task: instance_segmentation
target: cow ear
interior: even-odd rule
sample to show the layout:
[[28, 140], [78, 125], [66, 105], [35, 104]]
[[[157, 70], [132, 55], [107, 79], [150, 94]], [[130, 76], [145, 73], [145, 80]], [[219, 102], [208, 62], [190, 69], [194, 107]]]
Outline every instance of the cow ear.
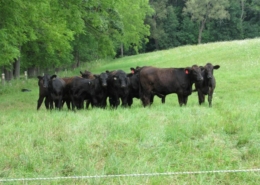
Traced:
[[83, 75], [83, 74], [80, 70], [80, 74]]
[[52, 80], [52, 79], [57, 77], [57, 75], [52, 75], [50, 79]]
[[212, 68], [217, 69], [221, 68], [220, 67], [219, 65], [216, 65]]
[[199, 66], [200, 70], [203, 72], [205, 70], [204, 66]]
[[135, 69], [134, 68], [130, 68], [132, 74], [136, 73], [135, 72]]
[[107, 71], [106, 69], [106, 73], [109, 73], [108, 69]]
[[40, 81], [43, 77], [41, 76], [37, 76], [37, 77]]
[[92, 75], [96, 78], [100, 77], [98, 76], [100, 75], [94, 75], [96, 74]]

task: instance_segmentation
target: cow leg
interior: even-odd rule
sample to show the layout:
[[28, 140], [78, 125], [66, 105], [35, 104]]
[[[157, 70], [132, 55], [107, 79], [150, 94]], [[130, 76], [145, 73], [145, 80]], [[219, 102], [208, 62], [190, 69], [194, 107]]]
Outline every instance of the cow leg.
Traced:
[[164, 105], [165, 101], [166, 96], [162, 96], [164, 97], [161, 97], [161, 101]]
[[184, 104], [183, 95], [181, 94], [177, 94], [178, 96], [178, 101], [180, 106], [182, 106]]
[[154, 99], [154, 95], [150, 95], [150, 105], [153, 104]]
[[93, 103], [90, 101], [92, 100], [87, 99], [86, 102], [86, 109], [88, 109], [90, 104], [92, 104], [92, 106], [93, 108]]
[[49, 99], [50, 110], [51, 110], [55, 107], [53, 105], [54, 103], [54, 102], [52, 98]]
[[70, 110], [70, 100], [67, 100], [65, 101], [68, 109]]
[[51, 105], [50, 106], [50, 101], [48, 97], [45, 98], [45, 103], [44, 101], [46, 109], [48, 110], [49, 109]]
[[62, 96], [60, 96], [58, 100], [58, 109], [61, 110], [62, 106]]
[[184, 105], [186, 105], [188, 100], [188, 96], [183, 96], [183, 101]]
[[213, 88], [209, 88], [209, 92], [208, 97], [209, 107], [212, 107], [212, 103], [213, 93], [214, 89]]
[[145, 106], [150, 105], [150, 97], [148, 96], [142, 96], [141, 99], [142, 102], [144, 107], [147, 107]]
[[200, 105], [205, 102], [205, 96], [201, 90], [198, 90], [198, 97], [199, 103]]
[[117, 108], [120, 103], [119, 97], [115, 96], [113, 97], [109, 97], [110, 106], [113, 108]]
[[[38, 111], [43, 101], [44, 97], [45, 96], [40, 96], [37, 102], [38, 102], [37, 105], [37, 109]], [[47, 107], [46, 106], [46, 108], [47, 108]]]
[[101, 108], [106, 108], [107, 102], [107, 97], [106, 97], [102, 99], [101, 102]]
[[152, 94], [148, 92], [142, 92], [141, 97], [142, 98], [140, 98], [142, 102], [144, 107], [148, 106], [146, 105], [151, 105], [151, 100]]
[[133, 99], [132, 96], [129, 96], [127, 99], [127, 103], [130, 108], [133, 103]]
[[121, 97], [122, 105], [123, 107], [127, 107], [128, 104], [127, 97]]
[[75, 111], [75, 99], [73, 95], [71, 95], [71, 100], [72, 106], [72, 110]]

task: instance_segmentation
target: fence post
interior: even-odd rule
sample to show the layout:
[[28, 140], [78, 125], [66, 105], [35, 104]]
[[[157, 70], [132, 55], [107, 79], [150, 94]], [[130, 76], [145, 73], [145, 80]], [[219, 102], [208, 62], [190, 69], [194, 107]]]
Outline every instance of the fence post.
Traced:
[[27, 71], [24, 71], [25, 80], [27, 81], [28, 77]]
[[2, 78], [1, 79], [2, 85], [5, 85], [5, 75], [6, 74], [2, 73]]

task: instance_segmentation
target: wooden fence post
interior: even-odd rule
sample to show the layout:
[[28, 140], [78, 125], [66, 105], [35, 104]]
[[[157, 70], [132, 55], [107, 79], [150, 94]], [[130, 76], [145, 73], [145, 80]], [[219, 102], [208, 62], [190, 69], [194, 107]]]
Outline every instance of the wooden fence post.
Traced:
[[28, 75], [27, 71], [24, 71], [25, 80], [27, 81], [28, 77]]
[[5, 73], [2, 73], [2, 78], [1, 79], [2, 85], [5, 85]]

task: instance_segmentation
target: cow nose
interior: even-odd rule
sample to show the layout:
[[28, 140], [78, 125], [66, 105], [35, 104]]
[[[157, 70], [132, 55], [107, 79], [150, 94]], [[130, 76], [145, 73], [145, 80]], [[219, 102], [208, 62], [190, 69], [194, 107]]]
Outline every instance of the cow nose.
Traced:
[[210, 79], [213, 77], [209, 75], [208, 74], [207, 78]]
[[126, 86], [127, 85], [123, 84], [122, 83], [121, 88], [125, 88]]
[[105, 83], [103, 83], [102, 86], [105, 87], [108, 85]]

